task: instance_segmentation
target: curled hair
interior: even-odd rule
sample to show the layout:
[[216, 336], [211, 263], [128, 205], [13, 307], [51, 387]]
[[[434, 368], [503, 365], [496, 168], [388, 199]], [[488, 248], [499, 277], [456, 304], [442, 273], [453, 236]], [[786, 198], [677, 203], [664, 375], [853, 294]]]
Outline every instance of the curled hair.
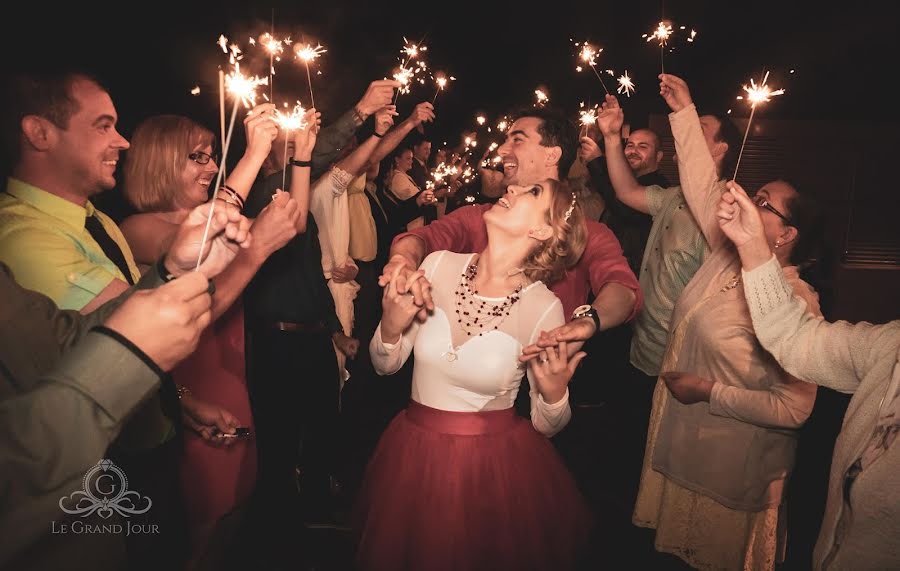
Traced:
[[215, 138], [213, 133], [201, 125], [186, 117], [175, 115], [157, 115], [145, 119], [134, 131], [124, 167], [123, 192], [130, 203], [140, 212], [176, 210], [176, 195], [180, 188], [182, 174], [189, 160], [188, 155], [199, 146], [215, 146]]
[[545, 190], [553, 193], [551, 203], [545, 216], [547, 224], [552, 228], [552, 236], [539, 244], [526, 258], [523, 265], [523, 273], [532, 281], [541, 281], [548, 285], [561, 279], [565, 274], [566, 270], [574, 266], [580, 258], [585, 248], [587, 240], [587, 229], [584, 214], [568, 184], [564, 182], [551, 180], [544, 184]]

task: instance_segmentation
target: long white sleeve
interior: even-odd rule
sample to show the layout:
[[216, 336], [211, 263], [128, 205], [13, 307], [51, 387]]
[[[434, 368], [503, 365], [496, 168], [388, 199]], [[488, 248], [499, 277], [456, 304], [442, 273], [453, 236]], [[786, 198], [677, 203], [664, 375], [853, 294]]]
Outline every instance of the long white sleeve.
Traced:
[[795, 296], [774, 256], [770, 261], [749, 272], [743, 272], [745, 294], [757, 336], [760, 342], [789, 373], [814, 383], [847, 393], [855, 392], [860, 382], [877, 363], [896, 353], [900, 342], [900, 320], [881, 325], [866, 323], [853, 324], [843, 321], [832, 323], [808, 314], [805, 301]]
[[[531, 408], [530, 412], [532, 423], [536, 430], [546, 436], [551, 437], [559, 432], [567, 425], [571, 418], [571, 409], [569, 403], [569, 393], [567, 388], [564, 397], [555, 403], [547, 404], [537, 390], [530, 365], [527, 372], [530, 388], [530, 396]], [[554, 303], [547, 307], [532, 333], [529, 343], [534, 343], [541, 331], [549, 331], [565, 324], [561, 302], [557, 299]]]
[[412, 351], [419, 328], [419, 323], [415, 319], [412, 325], [402, 334], [399, 342], [392, 344], [385, 343], [382, 339], [380, 322], [370, 343], [370, 354], [374, 368], [379, 375], [389, 375], [398, 371], [406, 361]]

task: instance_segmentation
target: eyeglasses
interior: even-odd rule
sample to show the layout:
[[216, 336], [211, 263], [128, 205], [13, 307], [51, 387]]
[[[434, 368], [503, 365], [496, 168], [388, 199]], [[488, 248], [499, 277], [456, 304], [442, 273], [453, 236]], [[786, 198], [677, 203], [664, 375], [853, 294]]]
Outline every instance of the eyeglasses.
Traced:
[[191, 160], [201, 165], [206, 165], [211, 161], [218, 162], [218, 158], [216, 154], [210, 154], [200, 151], [196, 151], [189, 154], [188, 157]]
[[780, 218], [787, 224], [791, 224], [791, 220], [773, 206], [771, 204], [765, 196], [761, 195], [756, 195], [753, 199], [754, 204], [759, 207], [763, 208], [773, 213]]

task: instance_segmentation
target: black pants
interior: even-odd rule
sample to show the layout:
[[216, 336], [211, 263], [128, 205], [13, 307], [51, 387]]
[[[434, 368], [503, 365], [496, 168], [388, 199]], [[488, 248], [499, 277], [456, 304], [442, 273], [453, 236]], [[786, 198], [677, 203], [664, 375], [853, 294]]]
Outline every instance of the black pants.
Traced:
[[332, 473], [336, 448], [336, 432], [339, 392], [337, 361], [329, 333], [323, 330], [315, 332], [286, 332], [267, 326], [255, 324], [247, 328], [247, 356], [248, 386], [257, 434], [258, 468], [257, 490], [253, 511], [262, 514], [262, 521], [276, 525], [286, 517], [294, 519], [298, 508], [295, 469], [298, 464], [302, 468], [305, 491], [327, 493], [327, 476]]

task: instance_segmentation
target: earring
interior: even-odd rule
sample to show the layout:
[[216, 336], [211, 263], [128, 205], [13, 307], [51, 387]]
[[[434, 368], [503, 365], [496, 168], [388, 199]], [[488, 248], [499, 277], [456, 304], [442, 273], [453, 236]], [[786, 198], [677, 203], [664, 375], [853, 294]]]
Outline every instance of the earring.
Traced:
[[780, 248], [781, 244], [782, 243], [778, 240], [776, 240], [775, 245], [775, 249], [776, 249]]

